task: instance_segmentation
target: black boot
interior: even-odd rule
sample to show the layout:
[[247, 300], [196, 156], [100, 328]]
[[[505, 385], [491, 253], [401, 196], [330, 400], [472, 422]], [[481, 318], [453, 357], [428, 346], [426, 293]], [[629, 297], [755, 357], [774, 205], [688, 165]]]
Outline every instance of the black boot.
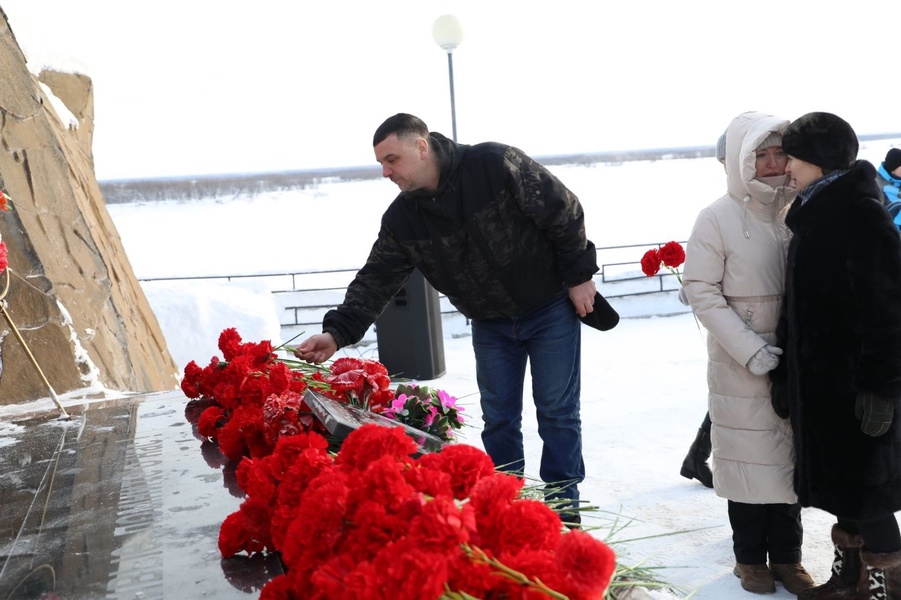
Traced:
[[798, 600], [834, 600], [838, 599], [861, 600], [869, 600], [868, 581], [868, 572], [861, 559], [861, 546], [863, 542], [860, 534], [852, 534], [833, 524], [832, 533], [832, 539], [834, 546], [834, 558], [830, 578], [825, 584], [799, 592]]
[[707, 460], [711, 453], [711, 446], [710, 433], [702, 428], [699, 428], [697, 435], [690, 447], [688, 454], [683, 462], [680, 474], [689, 479], [696, 479], [708, 488], [713, 488], [713, 478], [711, 470], [707, 464]]
[[869, 600], [895, 600], [901, 598], [901, 551], [881, 553], [870, 553], [864, 547], [861, 551], [861, 558], [866, 568], [868, 579]]

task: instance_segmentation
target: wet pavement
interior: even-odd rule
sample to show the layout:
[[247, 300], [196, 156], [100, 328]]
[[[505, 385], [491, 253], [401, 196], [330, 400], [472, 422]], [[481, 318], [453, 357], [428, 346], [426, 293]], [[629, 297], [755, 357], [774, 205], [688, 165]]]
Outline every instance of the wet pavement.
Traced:
[[178, 391], [65, 406], [72, 419], [60, 421], [56, 412], [5, 417], [0, 444], [0, 599], [142, 599], [257, 598], [264, 583], [282, 571], [276, 556], [222, 559], [217, 546], [219, 528], [224, 519], [237, 509], [242, 499], [234, 480], [234, 468], [212, 444], [200, 442], [185, 417], [186, 397]]

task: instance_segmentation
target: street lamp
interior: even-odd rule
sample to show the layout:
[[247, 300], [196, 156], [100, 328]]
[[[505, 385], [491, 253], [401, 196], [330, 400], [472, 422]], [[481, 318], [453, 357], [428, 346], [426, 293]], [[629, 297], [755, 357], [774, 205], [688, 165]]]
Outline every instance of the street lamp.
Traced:
[[453, 69], [452, 52], [461, 42], [463, 38], [463, 32], [462, 27], [458, 19], [454, 16], [450, 14], [446, 14], [439, 17], [434, 23], [432, 29], [432, 36], [437, 45], [447, 52], [450, 89], [450, 93], [452, 124], [453, 141], [457, 142], [454, 89]]

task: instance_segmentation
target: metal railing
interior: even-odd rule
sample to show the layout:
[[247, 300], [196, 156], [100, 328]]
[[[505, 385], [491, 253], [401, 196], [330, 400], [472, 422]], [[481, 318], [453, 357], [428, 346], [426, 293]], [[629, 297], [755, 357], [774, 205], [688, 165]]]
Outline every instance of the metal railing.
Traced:
[[[318, 326], [326, 312], [339, 304], [343, 299], [347, 285], [352, 279], [358, 268], [346, 268], [330, 270], [312, 270], [249, 274], [216, 275], [140, 278], [141, 282], [167, 281], [254, 281], [267, 283], [279, 312], [280, 325], [284, 328]], [[599, 270], [594, 279], [599, 290], [607, 299], [613, 299], [671, 292], [678, 289], [679, 283], [672, 271], [664, 270], [652, 277], [645, 276], [640, 267], [641, 256], [649, 249], [661, 247], [665, 242], [602, 247], [597, 249]], [[442, 315], [459, 313], [443, 294], [438, 296]]]

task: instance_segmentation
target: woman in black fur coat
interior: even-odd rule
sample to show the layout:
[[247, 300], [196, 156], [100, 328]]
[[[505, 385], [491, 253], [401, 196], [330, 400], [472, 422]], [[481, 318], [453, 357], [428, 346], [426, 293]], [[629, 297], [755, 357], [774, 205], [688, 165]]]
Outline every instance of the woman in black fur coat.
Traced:
[[838, 518], [832, 532], [836, 555], [830, 582], [799, 594], [799, 598], [901, 598], [901, 534], [893, 512], [901, 510], [901, 428], [894, 417], [901, 395], [901, 238], [881, 200], [872, 163], [857, 159], [858, 138], [849, 124], [831, 113], [809, 113], [794, 121], [784, 133], [783, 147], [790, 159], [787, 169], [800, 192], [785, 219], [793, 235], [788, 252], [785, 293], [777, 344], [786, 351], [781, 365], [773, 374], [773, 404], [780, 416], [791, 418], [796, 453], [795, 486], [801, 505], [824, 509]]

